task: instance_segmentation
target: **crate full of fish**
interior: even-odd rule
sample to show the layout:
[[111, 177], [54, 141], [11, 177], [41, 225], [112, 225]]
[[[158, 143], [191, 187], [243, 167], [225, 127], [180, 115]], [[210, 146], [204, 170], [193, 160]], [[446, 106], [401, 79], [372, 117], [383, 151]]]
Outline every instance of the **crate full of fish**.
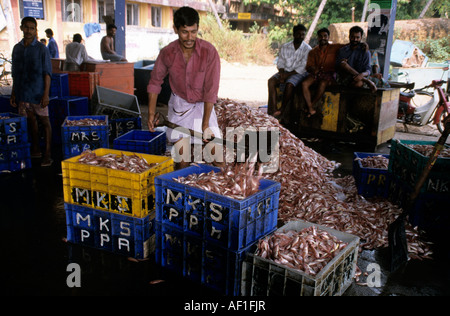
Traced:
[[234, 166], [230, 165], [223, 169], [205, 165], [192, 166], [156, 177], [155, 181], [156, 193], [156, 221], [161, 224], [171, 226], [183, 232], [234, 251], [245, 248], [275, 228], [277, 223], [280, 184], [274, 181], [261, 178], [252, 174], [254, 170], [243, 164], [238, 164]]
[[108, 127], [108, 116], [67, 116], [61, 128], [62, 138], [63, 155], [64, 159], [79, 155], [86, 150], [92, 150], [100, 148], [109, 148]]
[[27, 118], [23, 116], [13, 113], [8, 112], [4, 113], [0, 113], [0, 147], [19, 145], [23, 144], [28, 142], [28, 135]]
[[130, 216], [103, 211], [87, 207], [65, 203], [66, 220], [67, 228], [67, 241], [72, 243], [99, 249], [139, 259], [144, 259], [149, 257], [155, 251], [155, 242], [154, 219], [151, 214], [141, 218], [137, 218]]
[[[397, 140], [393, 140], [390, 153], [390, 160], [388, 169], [392, 176], [404, 181], [409, 186], [414, 187], [427, 163], [436, 142], [425, 141]], [[450, 190], [450, 146], [445, 145], [432, 168], [420, 192], [423, 193], [434, 193], [447, 195]]]
[[389, 159], [389, 155], [384, 154], [372, 153], [354, 152], [353, 169], [353, 175], [355, 179], [355, 183], [359, 194], [367, 198], [376, 196], [383, 197], [387, 197], [389, 192], [390, 179], [390, 175], [388, 171]]
[[157, 131], [153, 132], [141, 130], [131, 130], [125, 134], [115, 139], [113, 145], [114, 149], [131, 151], [134, 152], [151, 154], [158, 155], [164, 155], [166, 151], [166, 133], [163, 131]]
[[355, 275], [359, 244], [359, 237], [323, 226], [299, 220], [289, 222], [269, 236], [260, 240], [255, 251], [248, 254], [243, 264], [241, 294], [247, 296], [338, 296], [343, 294], [352, 282]]
[[184, 232], [170, 225], [167, 225], [156, 222], [155, 231], [156, 236], [155, 247], [155, 260], [157, 264], [174, 273], [192, 281], [197, 284], [201, 284], [218, 292], [223, 295], [234, 296], [238, 296], [240, 292], [242, 268], [242, 264], [248, 251], [254, 247], [256, 241], [245, 248], [235, 251], [220, 246], [215, 243]]
[[64, 201], [67, 203], [89, 207], [100, 210], [141, 218], [146, 217], [155, 210], [155, 191], [154, 180], [156, 176], [173, 171], [173, 159], [169, 157], [136, 153], [130, 152], [102, 148], [91, 151], [85, 151], [80, 155], [62, 161], [62, 166]]
[[0, 146], [0, 173], [5, 172], [10, 172], [22, 170], [31, 168], [31, 164], [30, 145], [29, 143], [23, 143], [23, 144], [4, 146]]

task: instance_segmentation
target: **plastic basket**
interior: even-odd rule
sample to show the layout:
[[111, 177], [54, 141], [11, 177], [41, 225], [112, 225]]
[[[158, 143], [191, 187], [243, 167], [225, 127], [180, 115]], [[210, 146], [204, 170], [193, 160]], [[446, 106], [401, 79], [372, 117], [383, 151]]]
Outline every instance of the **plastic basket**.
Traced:
[[153, 132], [140, 130], [131, 130], [125, 134], [115, 139], [113, 145], [114, 149], [131, 151], [134, 152], [151, 154], [158, 155], [163, 155], [166, 150], [166, 132], [157, 131]]
[[49, 96], [63, 97], [68, 96], [69, 96], [69, 78], [68, 74], [64, 73], [53, 73], [51, 77], [51, 82]]
[[0, 117], [9, 117], [6, 119], [0, 119], [0, 147], [5, 146], [9, 146], [20, 145], [28, 142], [28, 135], [27, 118], [11, 112], [4, 113], [0, 113]]
[[68, 72], [69, 84], [69, 92], [71, 96], [82, 96], [90, 99], [94, 96], [95, 89], [99, 82], [99, 72]]
[[67, 240], [72, 243], [78, 244], [95, 248], [138, 259], [144, 259], [149, 257], [154, 251], [155, 242], [154, 219], [151, 215], [141, 218], [137, 218], [98, 210], [91, 208], [65, 203], [66, 220], [67, 228]]
[[[138, 154], [138, 156], [143, 158], [149, 163], [156, 163], [156, 165], [141, 173], [134, 173], [123, 170], [116, 170], [109, 168], [78, 163], [79, 155], [62, 161], [62, 167], [64, 198], [66, 203], [90, 207], [100, 210], [107, 211], [140, 218], [147, 216], [155, 209], [155, 195], [154, 178], [158, 175], [173, 171], [173, 159], [169, 157], [143, 154]], [[102, 156], [108, 154], [114, 154], [119, 155], [123, 154], [128, 156], [137, 154], [131, 152], [100, 148], [93, 151], [97, 156]]]
[[291, 230], [299, 231], [310, 226], [315, 226], [320, 229], [325, 230], [342, 241], [349, 244], [335, 257], [316, 275], [312, 276], [300, 270], [288, 268], [288, 267], [260, 257], [252, 253], [248, 253], [247, 257], [243, 263], [242, 271], [242, 295], [249, 296], [273, 296], [277, 295], [288, 296], [338, 296], [343, 294], [353, 281], [355, 275], [359, 244], [359, 238], [351, 234], [345, 233], [323, 226], [299, 220], [290, 222], [277, 230], [277, 232], [285, 232]]
[[209, 241], [200, 239], [196, 236], [183, 232], [173, 227], [156, 222], [155, 224], [156, 238], [156, 243], [155, 259], [156, 263], [167, 269], [196, 283], [201, 284], [216, 291], [221, 294], [231, 296], [237, 296], [240, 292], [242, 269], [242, 264], [246, 255], [254, 246], [255, 242], [249, 246], [238, 251], [233, 251], [227, 248], [221, 247]]
[[30, 145], [29, 143], [22, 143], [24, 144], [6, 146], [4, 147], [0, 147], [0, 173], [5, 172], [12, 172], [21, 170], [31, 168], [31, 164]]
[[140, 130], [142, 127], [141, 118], [139, 115], [138, 117], [134, 116], [135, 117], [128, 117], [112, 119], [109, 120], [109, 140], [111, 144], [113, 144], [115, 139], [125, 134], [130, 131], [135, 129]]
[[171, 226], [179, 230], [233, 251], [239, 250], [247, 247], [262, 236], [276, 228], [277, 223], [280, 183], [270, 180], [262, 179], [260, 183], [260, 191], [243, 200], [237, 200], [204, 190], [176, 182], [173, 178], [184, 177], [189, 175], [212, 171], [219, 172], [219, 168], [203, 165], [186, 168], [156, 177], [155, 181], [156, 193], [156, 222]]
[[95, 115], [108, 115], [110, 119], [114, 119], [126, 117], [135, 117], [140, 116], [141, 113], [138, 101], [136, 96], [122, 92], [98, 86], [97, 85], [92, 101], [93, 109]]
[[[409, 186], [414, 187], [426, 165], [429, 158], [416, 151], [408, 146], [412, 144], [423, 145], [429, 145], [434, 146], [436, 142], [424, 141], [394, 140], [391, 143], [390, 160], [388, 169], [391, 174], [403, 181]], [[450, 158], [439, 157], [436, 161], [431, 170], [426, 181], [421, 189], [420, 193], [435, 193], [447, 195], [450, 190]], [[450, 147], [445, 144], [446, 149]]]
[[353, 174], [358, 191], [358, 194], [362, 195], [367, 198], [368, 197], [373, 197], [378, 196], [383, 197], [387, 197], [389, 192], [390, 179], [390, 175], [387, 169], [371, 168], [363, 167], [361, 161], [355, 159], [359, 158], [362, 159], [369, 157], [382, 156], [389, 159], [389, 155], [380, 154], [376, 153], [367, 153], [355, 152], [353, 162]]
[[[63, 155], [64, 159], [79, 155], [86, 150], [92, 150], [100, 148], [109, 148], [108, 127], [108, 116], [67, 116], [61, 128], [63, 149]], [[105, 121], [105, 125], [89, 126], [68, 126], [67, 121], [77, 121], [88, 118], [103, 121]]]

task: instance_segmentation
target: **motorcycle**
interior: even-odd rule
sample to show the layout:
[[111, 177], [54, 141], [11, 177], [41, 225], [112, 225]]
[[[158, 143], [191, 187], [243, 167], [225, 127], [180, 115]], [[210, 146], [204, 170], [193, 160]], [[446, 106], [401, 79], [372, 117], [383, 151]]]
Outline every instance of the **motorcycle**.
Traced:
[[[450, 112], [450, 103], [448, 97], [441, 86], [447, 81], [441, 80], [433, 80], [431, 84], [419, 89], [414, 89], [414, 83], [410, 84], [408, 88], [400, 92], [399, 105], [397, 117], [397, 122], [403, 123], [407, 132], [407, 125], [423, 126], [431, 123], [437, 125], [438, 130], [443, 134], [444, 126], [444, 121]], [[432, 88], [434, 89], [433, 94], [425, 90]]]

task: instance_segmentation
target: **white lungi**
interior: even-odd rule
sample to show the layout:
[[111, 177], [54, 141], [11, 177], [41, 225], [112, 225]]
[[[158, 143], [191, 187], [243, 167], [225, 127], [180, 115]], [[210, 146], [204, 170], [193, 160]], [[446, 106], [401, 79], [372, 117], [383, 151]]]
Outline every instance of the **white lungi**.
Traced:
[[[171, 92], [171, 96], [168, 105], [168, 121], [186, 128], [191, 129], [202, 134], [202, 124], [204, 109], [204, 102], [190, 103]], [[191, 135], [178, 130], [175, 130], [168, 128], [166, 134], [168, 141], [174, 143], [184, 137], [188, 137]], [[213, 107], [210, 118], [209, 126], [215, 137], [222, 138], [221, 131], [218, 126], [217, 116]], [[195, 137], [191, 137], [191, 143], [202, 144], [202, 139]]]

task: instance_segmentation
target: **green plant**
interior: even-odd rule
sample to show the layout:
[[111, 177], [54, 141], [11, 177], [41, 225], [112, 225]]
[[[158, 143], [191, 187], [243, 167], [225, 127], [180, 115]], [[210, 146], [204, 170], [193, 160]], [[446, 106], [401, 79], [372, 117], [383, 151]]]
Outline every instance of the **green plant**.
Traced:
[[447, 37], [443, 38], [437, 39], [427, 39], [424, 41], [415, 41], [415, 43], [424, 53], [428, 57], [430, 61], [437, 62], [445, 62], [446, 60], [450, 60], [450, 39]]

